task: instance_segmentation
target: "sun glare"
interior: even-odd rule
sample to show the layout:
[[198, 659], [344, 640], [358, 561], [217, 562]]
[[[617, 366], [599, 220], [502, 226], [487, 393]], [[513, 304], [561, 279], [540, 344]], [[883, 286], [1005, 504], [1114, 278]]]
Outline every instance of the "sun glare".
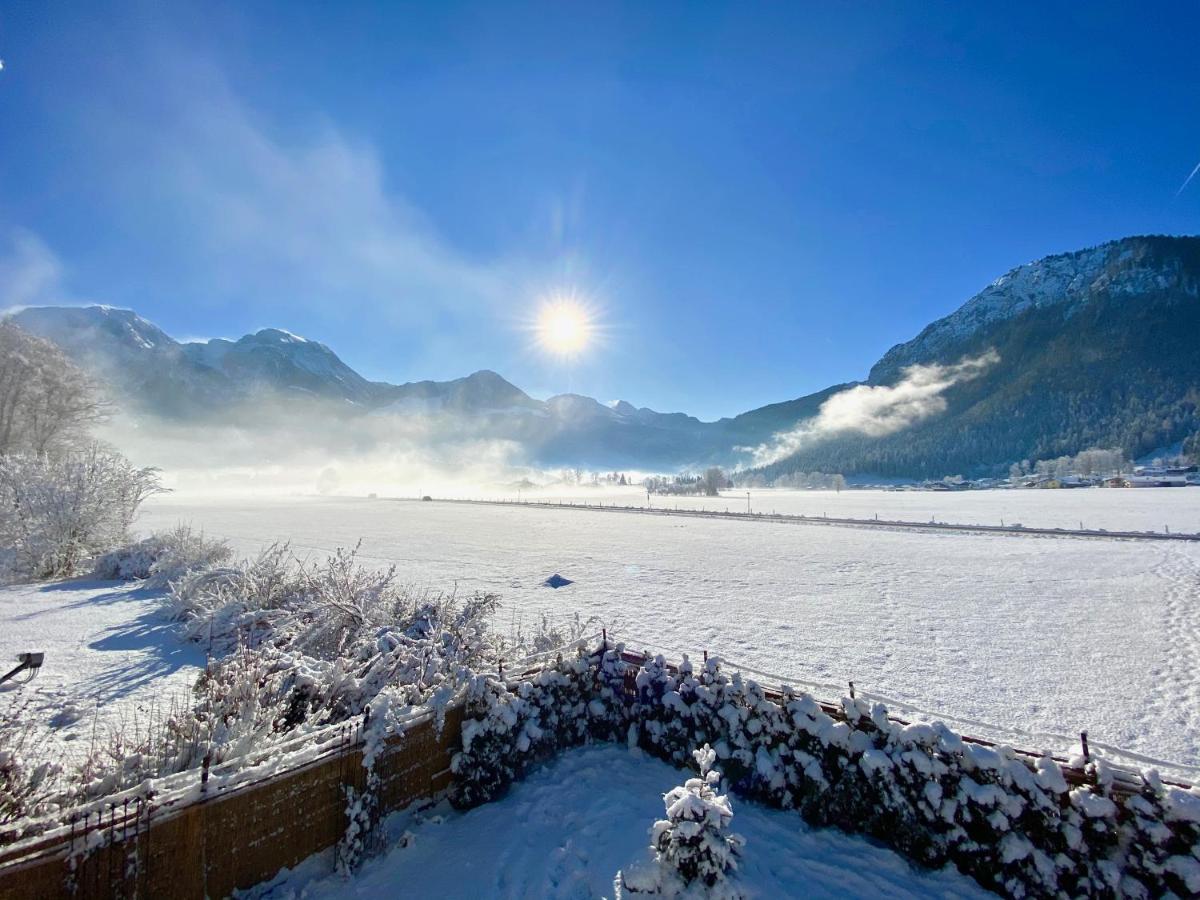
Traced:
[[587, 310], [575, 300], [560, 299], [546, 304], [539, 312], [536, 329], [539, 342], [544, 350], [555, 355], [566, 357], [575, 356], [586, 350], [591, 342], [593, 334], [593, 322]]

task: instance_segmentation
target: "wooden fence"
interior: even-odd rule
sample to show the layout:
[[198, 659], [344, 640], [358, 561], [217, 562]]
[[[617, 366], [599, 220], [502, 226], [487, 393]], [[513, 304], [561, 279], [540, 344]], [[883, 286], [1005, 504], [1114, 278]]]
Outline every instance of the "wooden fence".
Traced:
[[[217, 898], [256, 885], [318, 853], [336, 846], [347, 829], [347, 788], [364, 789], [367, 771], [362, 766], [363, 747], [359, 728], [347, 725], [346, 737], [320, 756], [294, 768], [225, 788], [215, 778], [198, 787], [204, 773], [195, 771], [196, 790], [160, 802], [135, 796], [89, 807], [60, 829], [0, 851], [0, 899], [98, 898]], [[378, 809], [381, 815], [438, 795], [451, 785], [450, 759], [461, 743], [462, 709], [450, 708], [440, 732], [429, 715], [388, 740], [374, 767], [380, 778]]]

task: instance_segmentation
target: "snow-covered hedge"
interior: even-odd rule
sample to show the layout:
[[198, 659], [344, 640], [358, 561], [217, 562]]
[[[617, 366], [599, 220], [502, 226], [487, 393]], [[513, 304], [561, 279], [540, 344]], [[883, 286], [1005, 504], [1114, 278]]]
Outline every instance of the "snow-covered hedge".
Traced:
[[560, 660], [528, 679], [510, 685], [495, 675], [475, 675], [466, 692], [466, 715], [462, 736], [463, 750], [452, 759], [455, 782], [451, 800], [455, 805], [465, 809], [497, 798], [532, 765], [552, 757], [567, 747], [578, 746], [590, 740], [617, 740], [624, 736], [627, 725], [622, 693], [626, 665], [614, 649], [593, 658], [580, 654]]
[[714, 657], [697, 673], [686, 659], [674, 674], [661, 658], [649, 659], [636, 675], [636, 697], [624, 691], [625, 664], [616, 649], [560, 662], [533, 678], [508, 685], [496, 678], [476, 678], [469, 693], [462, 751], [454, 760], [456, 804], [470, 806], [495, 798], [533, 763], [587, 740], [628, 739], [661, 758], [690, 766], [694, 749], [710, 743], [733, 790], [773, 806], [796, 809], [809, 823], [872, 836], [921, 864], [935, 868], [951, 863], [997, 893], [1014, 897], [1039, 896], [1151, 897], [1171, 891], [1182, 897], [1200, 893], [1200, 792], [1164, 788], [1154, 772], [1145, 773], [1140, 793], [1114, 792], [1111, 772], [1101, 759], [1086, 764], [1092, 784], [1069, 787], [1058, 764], [1046, 755], [1031, 766], [1011, 750], [968, 744], [942, 724], [901, 725], [890, 720], [884, 707], [844, 697], [841, 718], [830, 716], [809, 696], [788, 689], [776, 703], [753, 681], [726, 675]]

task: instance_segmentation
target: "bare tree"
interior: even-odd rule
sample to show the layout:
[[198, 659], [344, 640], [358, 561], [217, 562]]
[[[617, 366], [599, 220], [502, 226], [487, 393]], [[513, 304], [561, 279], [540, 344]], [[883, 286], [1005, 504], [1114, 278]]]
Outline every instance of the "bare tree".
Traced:
[[110, 408], [97, 383], [69, 360], [55, 344], [32, 335], [7, 320], [0, 322], [0, 455], [25, 452], [40, 456], [61, 453], [86, 441], [89, 428], [108, 416]]

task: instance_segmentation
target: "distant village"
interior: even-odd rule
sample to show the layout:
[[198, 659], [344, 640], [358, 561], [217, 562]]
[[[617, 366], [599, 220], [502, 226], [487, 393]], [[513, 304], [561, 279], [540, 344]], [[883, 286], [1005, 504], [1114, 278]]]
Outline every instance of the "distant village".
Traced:
[[990, 489], [1070, 489], [1096, 487], [1121, 488], [1162, 488], [1200, 486], [1200, 466], [1190, 464], [1186, 465], [1157, 465], [1135, 466], [1129, 473], [1107, 475], [1071, 473], [1062, 475], [1035, 473], [1015, 478], [991, 478], [967, 479], [957, 476], [907, 485], [887, 486], [891, 490], [917, 490], [948, 491]]
[[778, 488], [800, 490], [882, 489], [892, 491], [957, 491], [980, 490], [1111, 488], [1163, 488], [1200, 487], [1200, 450], [1195, 441], [1188, 441], [1181, 452], [1153, 459], [1143, 464], [1133, 463], [1122, 451], [1114, 449], [1087, 449], [1075, 455], [1035, 461], [1024, 460], [1011, 464], [1008, 476], [969, 478], [957, 475], [917, 482], [868, 483], [860, 477], [850, 481], [839, 474], [795, 472], [779, 476], [769, 482], [758, 472], [735, 472], [728, 475], [719, 469], [709, 469], [704, 476], [678, 476], [674, 478], [647, 478], [645, 484], [655, 493], [714, 493], [728, 486], [743, 488]]
[[[1194, 453], [1182, 453], [1154, 459], [1145, 465], [1132, 462], [1120, 450], [1088, 449], [1078, 454], [1033, 462], [1025, 460], [1011, 465], [1008, 476], [969, 478], [959, 475], [916, 482], [875, 482], [858, 476], [852, 480], [838, 473], [806, 472], [785, 473], [769, 480], [761, 471], [729, 471], [712, 465], [699, 474], [687, 472], [673, 475], [638, 475], [615, 472], [586, 472], [581, 469], [564, 470], [561, 484], [573, 486], [639, 486], [649, 494], [673, 496], [696, 495], [714, 497], [728, 489], [841, 490], [940, 491], [1106, 488], [1163, 488], [1200, 487], [1200, 462]], [[525, 489], [536, 488], [533, 482], [525, 480], [515, 486]]]

